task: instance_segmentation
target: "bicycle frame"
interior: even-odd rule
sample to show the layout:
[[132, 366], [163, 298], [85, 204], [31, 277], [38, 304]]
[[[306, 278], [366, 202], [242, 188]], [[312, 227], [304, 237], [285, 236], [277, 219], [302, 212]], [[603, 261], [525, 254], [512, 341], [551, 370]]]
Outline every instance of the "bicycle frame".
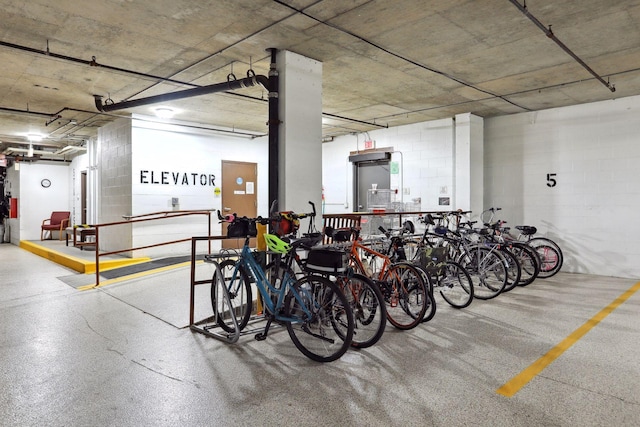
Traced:
[[[289, 276], [288, 272], [286, 268], [282, 280], [282, 284], [279, 289], [272, 285], [267, 278], [265, 272], [255, 259], [249, 245], [249, 237], [247, 237], [240, 254], [240, 257], [232, 273], [231, 280], [235, 281], [238, 276], [238, 269], [242, 267], [254, 278], [257, 289], [262, 297], [263, 303], [269, 312], [272, 313], [276, 320], [295, 323], [302, 321], [304, 319], [288, 317], [280, 314], [287, 292], [290, 291], [303, 310], [304, 315], [309, 319], [312, 315], [307, 309], [303, 298], [299, 293], [295, 291], [292, 285], [295, 281], [295, 278]], [[271, 300], [270, 292], [278, 296], [275, 303]], [[291, 260], [287, 259], [287, 265], [291, 265]]]

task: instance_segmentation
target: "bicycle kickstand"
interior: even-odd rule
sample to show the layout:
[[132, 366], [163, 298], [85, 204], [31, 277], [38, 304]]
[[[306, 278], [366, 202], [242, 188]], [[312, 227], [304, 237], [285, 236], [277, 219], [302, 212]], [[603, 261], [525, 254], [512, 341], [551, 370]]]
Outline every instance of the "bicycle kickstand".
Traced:
[[258, 333], [254, 336], [255, 340], [260, 341], [265, 340], [267, 337], [269, 329], [273, 320], [273, 316], [269, 316], [267, 320], [267, 323], [263, 331], [263, 332]]

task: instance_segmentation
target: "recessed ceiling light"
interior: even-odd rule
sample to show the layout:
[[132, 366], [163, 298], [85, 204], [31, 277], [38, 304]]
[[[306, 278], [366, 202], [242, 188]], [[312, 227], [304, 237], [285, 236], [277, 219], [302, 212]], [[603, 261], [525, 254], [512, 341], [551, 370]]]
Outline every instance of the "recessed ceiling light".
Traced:
[[29, 141], [32, 142], [40, 142], [45, 137], [41, 134], [33, 133], [28, 133], [26, 136]]
[[158, 107], [153, 110], [158, 117], [166, 119], [172, 118], [176, 111], [168, 107]]

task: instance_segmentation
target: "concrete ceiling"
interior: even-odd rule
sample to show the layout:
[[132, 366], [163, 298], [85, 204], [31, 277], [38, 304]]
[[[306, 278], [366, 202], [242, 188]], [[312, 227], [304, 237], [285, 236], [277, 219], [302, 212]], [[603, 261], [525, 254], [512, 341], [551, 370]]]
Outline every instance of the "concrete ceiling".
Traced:
[[[153, 104], [101, 115], [94, 105], [94, 93], [117, 102], [226, 81], [230, 73], [241, 79], [250, 71], [267, 76], [270, 62], [268, 47], [291, 51], [323, 62], [323, 137], [328, 137], [448, 117], [468, 111], [484, 118], [623, 97], [640, 94], [640, 1], [602, 0], [528, 0], [525, 8], [539, 26], [519, 8], [524, 0], [196, 0], [58, 0], [0, 1], [3, 22], [0, 28], [0, 153], [11, 147], [27, 147], [29, 133], [41, 133], [47, 137], [35, 145], [36, 153], [58, 151], [69, 145], [80, 146], [107, 122], [128, 113], [153, 114]], [[231, 128], [257, 134], [267, 134], [267, 91], [259, 86], [228, 93], [210, 94], [164, 104], [179, 111], [174, 118], [213, 128]], [[556, 39], [562, 42], [583, 64], [558, 45], [544, 30], [550, 26]]]

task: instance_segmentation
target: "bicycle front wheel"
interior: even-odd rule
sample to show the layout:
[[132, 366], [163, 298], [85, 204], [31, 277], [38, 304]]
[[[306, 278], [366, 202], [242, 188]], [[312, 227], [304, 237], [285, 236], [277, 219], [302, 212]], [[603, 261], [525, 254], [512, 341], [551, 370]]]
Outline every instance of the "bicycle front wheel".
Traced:
[[458, 308], [464, 308], [470, 305], [473, 299], [474, 293], [474, 287], [471, 277], [464, 267], [457, 263], [452, 261], [448, 261], [445, 266], [444, 273], [438, 277], [437, 286], [443, 299], [453, 307]]
[[485, 300], [497, 297], [503, 290], [507, 284], [508, 276], [503, 257], [499, 254], [497, 250], [484, 247], [475, 247], [465, 254], [460, 258], [460, 263], [468, 272], [472, 278], [474, 285], [474, 297]]
[[403, 330], [411, 329], [417, 326], [423, 319], [427, 310], [433, 303], [432, 297], [419, 270], [414, 266], [408, 263], [396, 263], [391, 265], [385, 275], [382, 284], [384, 287], [383, 293], [387, 307], [387, 318], [392, 325], [397, 328]]
[[217, 323], [224, 331], [231, 333], [235, 333], [235, 327], [232, 320], [232, 316], [235, 316], [240, 331], [248, 324], [252, 310], [252, 296], [251, 283], [245, 270], [240, 266], [236, 267], [236, 261], [230, 259], [219, 263], [220, 271], [222, 274], [222, 279], [228, 289], [230, 304], [221, 296], [215, 285], [217, 281], [217, 270], [213, 274], [211, 292], [211, 301]]
[[505, 266], [507, 270], [507, 282], [502, 292], [507, 292], [515, 288], [518, 284], [520, 280], [521, 276], [521, 266], [517, 257], [509, 250], [505, 249], [501, 249], [499, 253], [504, 259]]
[[354, 329], [354, 320], [350, 305], [344, 294], [336, 284], [324, 277], [309, 275], [300, 279], [293, 284], [285, 299], [286, 316], [294, 320], [286, 322], [287, 331], [295, 346], [306, 356], [315, 361], [322, 362], [331, 362], [341, 357], [351, 345]]
[[336, 278], [336, 282], [342, 290], [350, 304], [354, 319], [354, 332], [351, 346], [357, 348], [365, 348], [374, 345], [382, 336], [386, 326], [387, 318], [387, 313], [385, 303], [381, 292], [377, 285], [372, 282], [371, 279], [359, 274], [355, 274], [348, 276], [340, 276]]

